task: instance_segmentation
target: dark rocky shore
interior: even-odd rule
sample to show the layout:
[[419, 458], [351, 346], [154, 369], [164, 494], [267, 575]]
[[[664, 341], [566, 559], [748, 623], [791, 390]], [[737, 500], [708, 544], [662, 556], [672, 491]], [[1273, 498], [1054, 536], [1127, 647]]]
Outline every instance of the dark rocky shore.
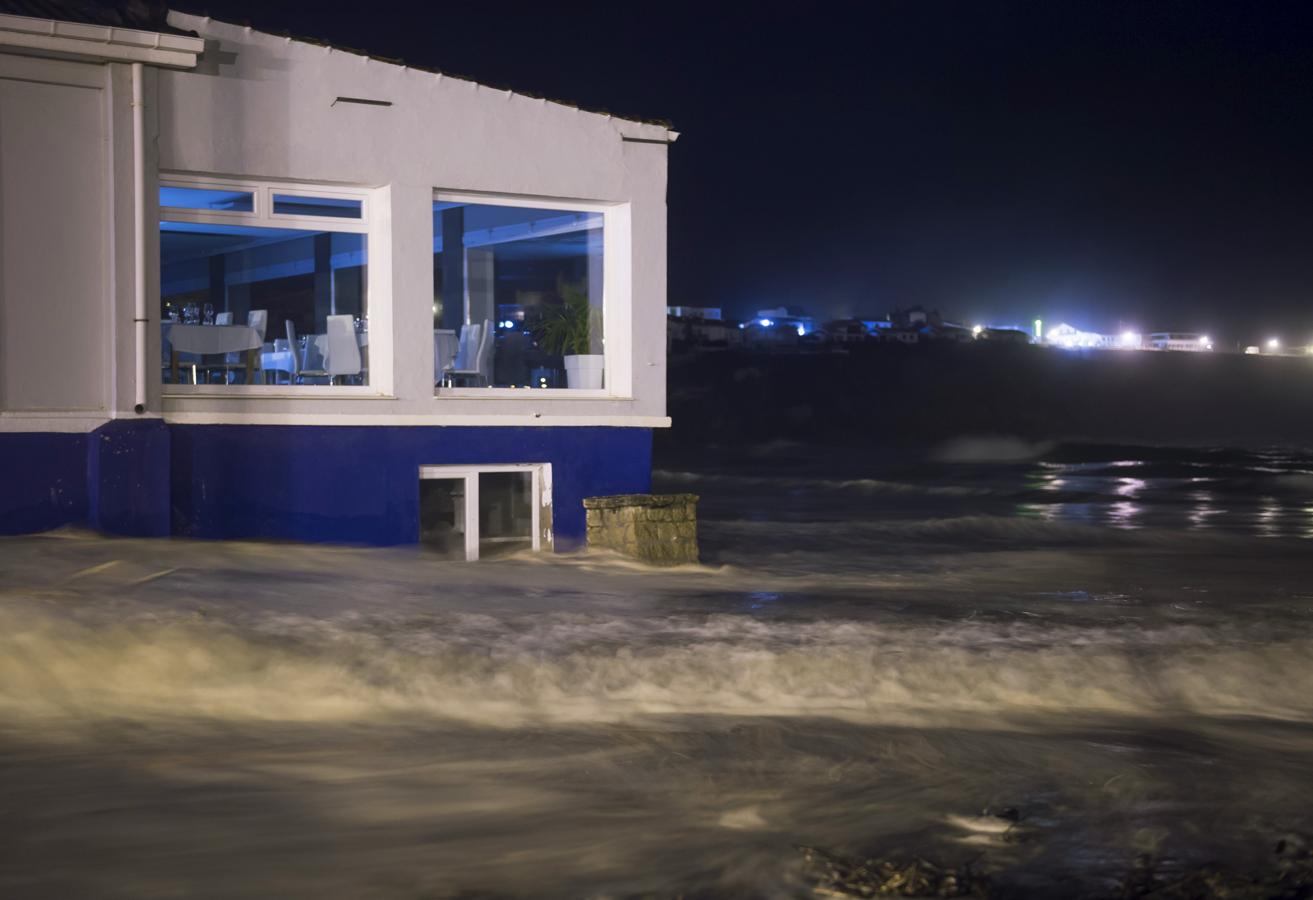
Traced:
[[[1057, 890], [1041, 891], [1042, 895], [1133, 900], [1305, 900], [1313, 896], [1313, 858], [1304, 839], [1290, 836], [1276, 840], [1268, 864], [1248, 872], [1220, 866], [1185, 868], [1169, 860], [1141, 859], [1137, 867], [1104, 890], [1074, 883]], [[906, 897], [955, 897], [1004, 898], [1034, 896], [1033, 892], [1013, 882], [1005, 868], [1000, 872], [985, 853], [960, 866], [942, 865], [919, 858], [909, 859], [850, 858], [811, 847], [800, 846], [806, 879], [814, 896], [839, 898]]]

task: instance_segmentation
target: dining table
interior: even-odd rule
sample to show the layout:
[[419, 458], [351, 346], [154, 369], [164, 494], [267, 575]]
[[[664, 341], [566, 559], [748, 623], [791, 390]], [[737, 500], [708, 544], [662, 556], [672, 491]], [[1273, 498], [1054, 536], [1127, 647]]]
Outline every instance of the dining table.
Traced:
[[177, 384], [179, 377], [179, 353], [188, 353], [200, 356], [233, 353], [243, 353], [247, 384], [252, 383], [256, 359], [256, 352], [262, 348], [263, 342], [257, 329], [248, 325], [207, 325], [164, 322], [162, 326], [162, 337], [170, 343], [170, 364], [173, 384]]

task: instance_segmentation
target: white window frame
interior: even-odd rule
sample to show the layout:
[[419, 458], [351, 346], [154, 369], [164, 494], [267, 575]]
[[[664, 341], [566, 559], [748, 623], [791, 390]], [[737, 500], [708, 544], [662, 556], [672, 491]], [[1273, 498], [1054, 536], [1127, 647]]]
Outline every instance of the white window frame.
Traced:
[[[433, 201], [459, 203], [526, 207], [603, 214], [603, 331], [604, 385], [602, 391], [562, 388], [473, 387], [434, 387], [434, 400], [440, 402], [446, 399], [532, 400], [633, 399], [633, 354], [632, 311], [633, 297], [631, 212], [630, 203], [438, 189], [433, 192]], [[435, 235], [430, 234], [429, 247], [433, 246]]]
[[532, 476], [531, 531], [532, 550], [536, 552], [553, 547], [552, 520], [552, 467], [550, 463], [526, 463], [497, 465], [420, 465], [419, 480], [464, 480], [464, 548], [466, 561], [477, 561], [480, 555], [479, 476], [484, 473], [530, 472]]
[[[368, 385], [231, 385], [161, 384], [163, 399], [205, 399], [262, 398], [272, 399], [361, 398], [392, 398], [393, 389], [392, 304], [390, 255], [385, 215], [377, 214], [379, 189], [239, 177], [232, 178], [174, 172], [160, 172], [158, 187], [198, 188], [229, 191], [248, 191], [254, 194], [254, 211], [207, 210], [159, 206], [157, 221], [223, 225], [245, 224], [260, 227], [366, 234], [367, 241], [366, 287], [370, 361]], [[361, 201], [361, 218], [273, 214], [273, 193], [356, 200]], [[153, 275], [158, 280], [160, 273], [158, 266]]]

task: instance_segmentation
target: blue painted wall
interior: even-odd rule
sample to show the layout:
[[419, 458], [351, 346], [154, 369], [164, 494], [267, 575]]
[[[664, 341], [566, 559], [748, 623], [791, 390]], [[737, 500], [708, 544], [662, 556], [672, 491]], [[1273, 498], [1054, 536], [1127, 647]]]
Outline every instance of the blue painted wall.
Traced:
[[166, 536], [170, 534], [170, 427], [159, 419], [112, 420], [89, 435], [86, 454], [87, 522], [92, 527], [111, 534], [139, 536]]
[[261, 538], [360, 543], [384, 545], [416, 542], [419, 528], [419, 466], [451, 464], [551, 463], [553, 467], [553, 524], [558, 550], [582, 543], [585, 533], [582, 499], [586, 496], [650, 491], [652, 430], [643, 428], [583, 428], [409, 427], [170, 425], [172, 529], [175, 535], [205, 538]]
[[85, 523], [88, 507], [87, 482], [87, 435], [56, 433], [2, 433], [0, 437], [0, 534], [17, 534], [38, 532], [70, 524]]

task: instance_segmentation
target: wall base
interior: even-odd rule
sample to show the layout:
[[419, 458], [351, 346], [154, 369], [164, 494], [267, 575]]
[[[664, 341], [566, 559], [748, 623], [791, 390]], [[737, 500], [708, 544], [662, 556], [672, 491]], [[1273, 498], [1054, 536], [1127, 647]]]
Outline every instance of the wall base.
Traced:
[[415, 543], [419, 536], [419, 468], [423, 465], [478, 465], [549, 462], [552, 466], [554, 539], [558, 550], [581, 547], [585, 536], [583, 497], [601, 494], [636, 493], [651, 490], [651, 430], [646, 428], [588, 427], [414, 427], [171, 425], [172, 532], [187, 537], [278, 539], [388, 545]]

